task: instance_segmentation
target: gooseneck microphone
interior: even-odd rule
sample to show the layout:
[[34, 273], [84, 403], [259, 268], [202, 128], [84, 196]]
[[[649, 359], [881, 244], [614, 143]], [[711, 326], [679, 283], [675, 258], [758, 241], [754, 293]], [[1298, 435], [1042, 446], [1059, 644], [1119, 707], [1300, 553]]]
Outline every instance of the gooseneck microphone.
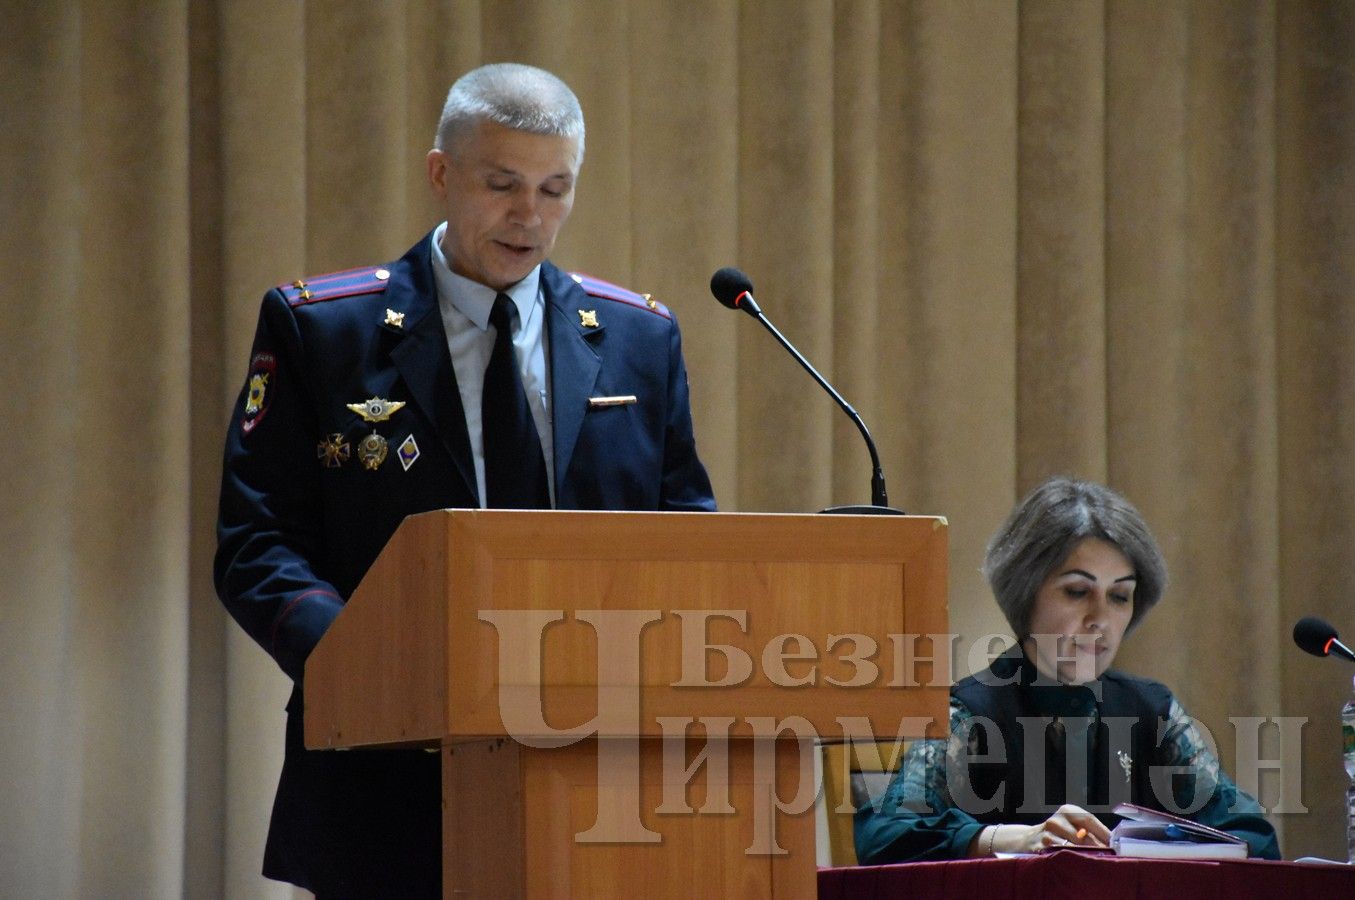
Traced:
[[1355, 661], [1355, 652], [1341, 642], [1335, 628], [1323, 619], [1309, 616], [1301, 619], [1294, 625], [1293, 638], [1298, 647], [1311, 654], [1324, 657], [1334, 654], [1351, 661]]
[[865, 441], [870, 454], [873, 470], [871, 480], [871, 505], [834, 507], [823, 511], [830, 513], [882, 514], [902, 515], [903, 511], [889, 507], [885, 481], [876, 446], [865, 424], [858, 413], [781, 333], [762, 312], [753, 295], [753, 285], [747, 275], [737, 268], [725, 267], [715, 272], [711, 279], [711, 292], [721, 304], [731, 309], [740, 310], [757, 319], [836, 402], [858, 427]]

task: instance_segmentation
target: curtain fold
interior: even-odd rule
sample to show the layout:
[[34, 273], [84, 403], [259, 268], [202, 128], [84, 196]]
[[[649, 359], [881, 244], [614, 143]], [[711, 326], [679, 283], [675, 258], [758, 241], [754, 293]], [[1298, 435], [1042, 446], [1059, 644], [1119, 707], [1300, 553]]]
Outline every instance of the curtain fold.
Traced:
[[1020, 5], [1018, 58], [1017, 311], [1017, 481], [1030, 486], [1052, 475], [1071, 471], [1102, 481], [1106, 476], [1106, 407], [1107, 403], [1105, 229], [1106, 152], [1105, 11], [1102, 3], [1069, 4], [1039, 0]]
[[129, 895], [178, 891], [182, 879], [187, 691], [187, 535], [189, 383], [184, 376], [190, 354], [188, 309], [188, 189], [187, 16], [182, 8], [106, 2], [82, 7], [79, 24], [78, 162], [73, 174], [79, 185], [77, 236], [60, 263], [76, 265], [75, 376], [72, 395], [46, 401], [71, 403], [78, 424], [68, 446], [74, 505], [68, 552], [73, 615], [69, 662], [75, 666], [80, 720], [78, 740], [58, 751], [75, 754], [81, 771], [78, 838], [82, 864], [74, 881], [79, 894]]
[[947, 514], [950, 523], [951, 579], [950, 623], [964, 647], [987, 634], [1007, 630], [978, 571], [988, 536], [999, 526], [1016, 497], [1016, 407], [1017, 9], [1006, 3], [920, 2], [887, 9], [882, 17], [886, 55], [881, 65], [880, 198], [882, 316], [876, 348], [881, 443], [896, 505], [916, 514]]
[[[879, 424], [883, 407], [875, 376], [875, 355], [860, 350], [871, 347], [887, 312], [880, 295], [881, 254], [891, 252], [881, 241], [879, 194], [880, 162], [881, 69], [883, 54], [880, 4], [874, 0], [845, 0], [834, 5], [832, 94], [832, 284], [828, 299], [832, 333], [831, 358], [835, 386], [870, 426]], [[845, 503], [870, 503], [870, 462], [863, 440], [853, 421], [831, 408], [831, 496]]]
[[46, 865], [52, 848], [78, 846], [81, 789], [79, 672], [73, 651], [78, 631], [75, 578], [66, 559], [74, 531], [74, 486], [69, 478], [70, 452], [78, 430], [74, 407], [57, 399], [75, 396], [80, 275], [78, 268], [64, 265], [79, 241], [79, 181], [71, 175], [79, 168], [80, 16], [74, 3], [55, 3], [21, 10], [0, 33], [0, 120], [0, 164], [9, 175], [0, 180], [1, 255], [9, 284], [43, 285], [42, 293], [27, 296], [7, 290], [0, 308], [4, 421], [22, 428], [26, 439], [12, 442], [6, 465], [0, 467], [0, 491], [6, 499], [0, 526], [0, 575], [4, 588], [0, 603], [0, 721], [7, 723], [0, 758], [6, 777], [0, 784], [0, 806], [21, 813], [0, 826], [0, 885], [6, 893], [30, 896], [70, 896], [76, 887], [77, 868]]
[[[1351, 4], [1284, 3], [1278, 9], [1276, 230], [1278, 491], [1279, 607], [1283, 624], [1314, 613], [1350, 630], [1355, 570], [1348, 562], [1355, 539], [1355, 303], [1351, 301], [1355, 272], [1355, 152], [1355, 11]], [[1349, 695], [1348, 671], [1333, 673], [1327, 661], [1297, 655], [1281, 665], [1280, 689], [1288, 715], [1313, 717], [1300, 755], [1309, 815], [1293, 816], [1285, 831], [1291, 847], [1320, 847], [1325, 856], [1341, 859], [1340, 826], [1345, 813], [1337, 715]]]
[[[750, 277], [765, 314], [810, 359], [831, 372], [832, 320], [830, 312], [833, 178], [832, 114], [833, 8], [829, 2], [786, 4], [771, 0], [750, 0], [739, 7], [737, 75], [738, 119], [715, 127], [734, 127], [738, 136], [738, 264]], [[738, 329], [737, 426], [738, 502], [743, 508], [779, 511], [820, 509], [830, 504], [833, 404], [762, 327], [743, 317], [727, 316], [729, 327]]]
[[[657, 0], [632, 4], [629, 53], [642, 61], [631, 75], [631, 203], [628, 211], [632, 240], [629, 286], [666, 304], [681, 324], [699, 449], [708, 463], [719, 460], [721, 464], [708, 466], [717, 499], [735, 497], [739, 467], [736, 440], [740, 408], [738, 401], [738, 333], [756, 324], [718, 305], [708, 289], [709, 276], [721, 266], [739, 264], [739, 136], [727, 123], [738, 121], [738, 48], [726, 39], [739, 26], [737, 6], [717, 0], [677, 4]], [[613, 281], [624, 277], [614, 262], [600, 257], [587, 263], [595, 274]], [[593, 127], [590, 119], [589, 132], [598, 143], [609, 143], [613, 136]], [[591, 182], [595, 160], [588, 158], [582, 178]]]
[[[1108, 381], [1113, 427], [1123, 430], [1111, 446], [1110, 473], [1116, 479], [1123, 459], [1136, 470], [1121, 483], [1167, 542], [1172, 563], [1169, 600], [1148, 619], [1125, 660], [1154, 667], [1177, 691], [1187, 709], [1214, 728], [1226, 763], [1231, 764], [1233, 740], [1227, 716], [1265, 715], [1278, 707], [1279, 652], [1257, 654], [1254, 642], [1259, 635], [1282, 635], [1278, 614], [1274, 325], [1274, 8], [1261, 4], [1187, 5], [1165, 27], [1143, 15], [1140, 35], [1171, 33], [1181, 44], [1167, 40], [1157, 64], [1170, 74], [1180, 125], [1164, 115], [1165, 127], [1180, 136], [1169, 158], [1129, 164], [1140, 169], [1111, 169], [1113, 228], [1137, 236], [1110, 245], [1110, 252], [1148, 269], [1160, 258], [1170, 267], [1151, 281], [1112, 279], [1107, 303], [1113, 311], [1110, 342], [1125, 344]], [[1118, 402], [1137, 393], [1140, 376], [1155, 384], [1154, 403], [1121, 412]], [[1119, 202], [1123, 196], [1149, 194], [1156, 179], [1181, 186], [1175, 198]], [[1248, 677], [1217, 682], [1198, 677], [1204, 659]], [[1172, 417], [1168, 428], [1154, 430], [1152, 443], [1136, 438], [1135, 427], [1164, 413]], [[1114, 103], [1136, 103], [1132, 81], [1114, 84]], [[1213, 627], [1201, 628], [1200, 608], [1212, 611]], [[1113, 15], [1142, 16], [1131, 3]], [[1141, 219], [1139, 202], [1158, 206]], [[1164, 658], [1160, 647], [1181, 648]], [[1112, 139], [1132, 149], [1127, 136]]]
[[[1337, 714], [1348, 685], [1340, 668], [1296, 653], [1287, 627], [1308, 612], [1349, 623], [1355, 537], [1355, 208], [1355, 11], [1349, 3], [989, 0], [666, 0], [316, 2], [18, 3], [0, 35], [1, 247], [0, 364], [10, 436], [0, 457], [0, 721], [0, 809], [24, 811], [0, 819], [0, 896], [291, 896], [257, 875], [281, 746], [287, 680], [223, 613], [210, 585], [221, 440], [246, 367], [260, 296], [279, 281], [392, 259], [437, 222], [422, 167], [449, 82], [478, 63], [512, 58], [553, 69], [579, 92], [589, 132], [575, 212], [553, 256], [558, 263], [655, 295], [681, 319], [700, 446], [724, 510], [805, 512], [868, 499], [869, 464], [855, 429], [755, 322], [717, 306], [706, 285], [715, 268], [737, 264], [753, 278], [764, 310], [864, 415], [880, 447], [894, 505], [947, 517], [951, 527], [951, 621], [968, 671], [970, 642], [1006, 628], [978, 571], [986, 541], [1021, 494], [1055, 471], [1109, 481], [1142, 509], [1167, 551], [1172, 578], [1166, 599], [1125, 646], [1123, 667], [1165, 680], [1211, 731], [1228, 766], [1237, 765], [1233, 717], [1306, 717], [1301, 744], [1261, 743], [1303, 787], [1279, 821], [1287, 856], [1344, 854]], [[1284, 777], [1261, 777], [1263, 798], [1277, 801]]]

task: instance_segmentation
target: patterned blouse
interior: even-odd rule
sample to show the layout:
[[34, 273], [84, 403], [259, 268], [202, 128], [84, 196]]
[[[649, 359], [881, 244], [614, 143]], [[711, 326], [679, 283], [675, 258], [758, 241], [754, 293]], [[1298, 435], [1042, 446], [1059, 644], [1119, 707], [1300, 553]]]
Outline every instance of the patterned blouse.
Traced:
[[[857, 854], [862, 864], [965, 858], [972, 840], [986, 825], [956, 806], [947, 782], [947, 770], [959, 771], [970, 751], [964, 736], [972, 733], [970, 709], [952, 695], [950, 710], [950, 738], [915, 741], [909, 745], [900, 769], [887, 788], [877, 810], [870, 802], [857, 811], [855, 831]], [[1280, 857], [1278, 841], [1257, 800], [1239, 789], [1224, 771], [1193, 721], [1173, 696], [1170, 705], [1161, 763], [1191, 771], [1196, 777], [1196, 793], [1211, 797], [1201, 808], [1188, 816], [1193, 820], [1232, 833], [1248, 842], [1250, 855], [1275, 859]]]

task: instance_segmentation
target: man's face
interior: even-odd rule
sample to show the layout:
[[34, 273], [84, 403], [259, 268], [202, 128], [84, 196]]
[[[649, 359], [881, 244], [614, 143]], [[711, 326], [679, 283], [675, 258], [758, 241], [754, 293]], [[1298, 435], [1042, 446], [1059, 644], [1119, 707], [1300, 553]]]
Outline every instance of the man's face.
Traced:
[[500, 292], [520, 280], [551, 253], [557, 234], [572, 209], [578, 166], [577, 138], [534, 134], [511, 129], [491, 121], [480, 121], [470, 133], [456, 140], [444, 150], [431, 150], [427, 157], [428, 176], [432, 189], [445, 211], [448, 224], [442, 245], [454, 272]]

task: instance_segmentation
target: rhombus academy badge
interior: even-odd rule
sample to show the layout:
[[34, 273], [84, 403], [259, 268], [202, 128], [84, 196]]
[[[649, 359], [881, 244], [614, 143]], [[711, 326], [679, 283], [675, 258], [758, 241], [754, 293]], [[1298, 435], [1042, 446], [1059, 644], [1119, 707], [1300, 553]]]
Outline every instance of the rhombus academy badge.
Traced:
[[247, 385], [247, 392], [241, 424], [243, 432], [247, 434], [263, 420], [268, 408], [268, 402], [276, 372], [276, 360], [273, 354], [268, 352], [260, 352], [255, 354], [251, 361]]

